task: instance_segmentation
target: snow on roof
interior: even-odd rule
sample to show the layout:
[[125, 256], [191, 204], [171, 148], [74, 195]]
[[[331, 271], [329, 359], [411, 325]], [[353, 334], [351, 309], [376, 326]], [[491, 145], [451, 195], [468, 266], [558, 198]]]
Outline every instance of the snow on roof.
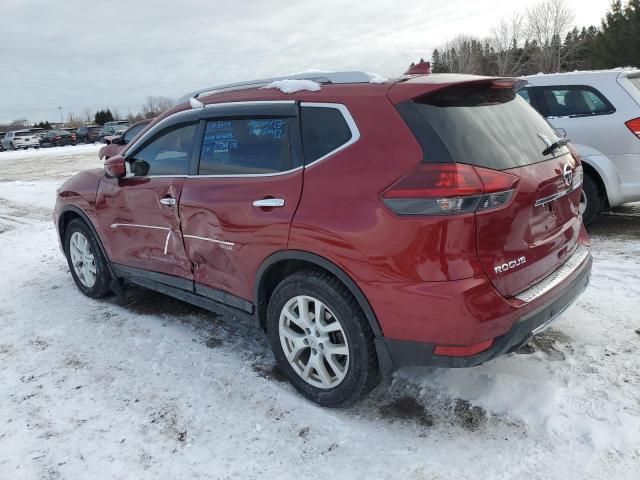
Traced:
[[311, 91], [318, 91], [321, 89], [321, 85], [319, 83], [309, 80], [304, 80], [287, 79], [283, 80], [274, 81], [261, 88], [268, 89], [278, 89], [284, 93], [288, 94], [293, 93], [300, 91], [306, 90]]
[[380, 84], [389, 81], [388, 79], [378, 74], [374, 73], [366, 72], [369, 76], [370, 78], [369, 83]]
[[547, 73], [539, 73], [531, 75], [523, 76], [523, 78], [566, 75], [598, 74], [617, 73], [631, 73], [640, 72], [640, 70], [634, 67], [618, 67], [618, 68], [599, 70], [576, 70], [569, 72]]

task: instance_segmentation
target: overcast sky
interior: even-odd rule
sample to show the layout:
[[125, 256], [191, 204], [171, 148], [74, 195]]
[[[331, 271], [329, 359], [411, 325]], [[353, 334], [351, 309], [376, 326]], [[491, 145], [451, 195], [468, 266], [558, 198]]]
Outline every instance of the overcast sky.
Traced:
[[[60, 121], [59, 105], [64, 113], [109, 107], [118, 109], [121, 114], [137, 111], [147, 95], [163, 95], [176, 98], [189, 91], [225, 82], [284, 74], [313, 68], [322, 70], [361, 69], [391, 76], [403, 73], [410, 62], [422, 57], [429, 58], [434, 47], [459, 33], [486, 36], [498, 19], [535, 2], [531, 0], [421, 0], [237, 0], [233, 1], [201, 0], [0, 0], [0, 124], [24, 116], [31, 122], [43, 120]], [[609, 0], [568, 0], [575, 10], [577, 26], [598, 24], [610, 4]]]

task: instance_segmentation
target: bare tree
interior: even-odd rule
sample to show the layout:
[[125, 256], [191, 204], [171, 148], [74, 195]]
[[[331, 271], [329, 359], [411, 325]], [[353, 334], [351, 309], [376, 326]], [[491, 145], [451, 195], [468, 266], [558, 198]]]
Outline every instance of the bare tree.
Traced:
[[174, 104], [173, 100], [167, 97], [161, 96], [148, 96], [146, 101], [144, 105], [142, 105], [142, 113], [145, 118], [152, 118], [172, 107]]
[[92, 123], [94, 119], [94, 115], [91, 110], [91, 109], [87, 107], [83, 109], [83, 121], [87, 123]]
[[478, 48], [482, 49], [480, 42], [477, 38], [467, 35], [458, 35], [441, 46], [437, 49], [442, 52], [441, 60], [446, 69], [451, 72], [473, 74], [479, 73], [481, 69], [480, 58], [478, 54]]
[[11, 122], [10, 127], [15, 128], [23, 128], [27, 127], [28, 123], [27, 119], [28, 118], [25, 117], [21, 118], [15, 119]]
[[493, 62], [496, 70], [495, 74], [499, 76], [516, 76], [522, 74], [523, 65], [526, 53], [523, 43], [525, 35], [525, 22], [523, 16], [515, 12], [511, 18], [502, 18], [497, 26], [493, 27], [488, 42], [493, 52], [494, 58]]
[[67, 119], [65, 123], [66, 126], [71, 127], [77, 127], [81, 126], [82, 122], [80, 116], [70, 112], [70, 113], [67, 114]]
[[563, 48], [562, 42], [573, 23], [575, 15], [565, 0], [545, 0], [526, 10], [527, 35], [530, 41], [536, 43], [539, 48], [531, 58], [532, 66], [541, 73], [559, 72], [566, 60], [574, 53], [573, 49]]

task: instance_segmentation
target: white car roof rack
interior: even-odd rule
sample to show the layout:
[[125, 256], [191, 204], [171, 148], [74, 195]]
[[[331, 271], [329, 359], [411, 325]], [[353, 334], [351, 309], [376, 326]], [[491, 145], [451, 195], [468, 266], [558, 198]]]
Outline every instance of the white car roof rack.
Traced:
[[339, 71], [335, 72], [319, 71], [307, 71], [279, 77], [258, 79], [219, 85], [195, 91], [183, 96], [177, 103], [182, 103], [190, 99], [199, 97], [203, 95], [250, 88], [266, 85], [275, 81], [284, 80], [311, 80], [320, 83], [345, 84], [348, 83], [370, 83], [373, 74], [362, 71]]

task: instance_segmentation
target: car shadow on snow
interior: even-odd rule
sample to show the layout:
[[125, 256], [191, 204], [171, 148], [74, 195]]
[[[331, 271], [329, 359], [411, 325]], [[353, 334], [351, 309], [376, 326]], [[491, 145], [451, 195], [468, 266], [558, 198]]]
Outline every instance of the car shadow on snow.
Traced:
[[602, 214], [587, 228], [588, 232], [591, 237], [606, 239], [631, 240], [640, 240], [640, 203], [633, 203], [620, 206]]
[[[176, 325], [189, 329], [194, 341], [208, 348], [232, 350], [251, 366], [253, 373], [280, 388], [294, 389], [288, 384], [286, 375], [276, 367], [266, 335], [254, 326], [229, 316], [219, 315], [159, 293], [134, 286], [127, 286], [124, 298], [112, 297], [104, 301], [108, 304], [115, 304], [132, 313], [145, 316], [150, 315], [161, 319], [163, 325]], [[383, 381], [367, 397], [349, 408], [342, 410], [342, 414], [377, 422], [381, 420], [390, 425], [396, 425], [402, 428], [413, 427], [418, 429], [418, 435], [425, 436], [431, 428], [442, 426], [447, 428], [458, 427], [466, 431], [480, 433], [486, 429], [487, 424], [499, 422], [513, 425], [517, 422], [485, 409], [465, 399], [449, 395], [435, 386], [426, 386], [422, 383], [414, 381], [410, 376], [396, 375]], [[564, 360], [563, 347], [571, 340], [559, 332], [550, 330], [537, 336], [516, 352], [523, 355], [539, 352], [550, 360]], [[103, 316], [102, 320], [115, 320], [116, 315]]]

